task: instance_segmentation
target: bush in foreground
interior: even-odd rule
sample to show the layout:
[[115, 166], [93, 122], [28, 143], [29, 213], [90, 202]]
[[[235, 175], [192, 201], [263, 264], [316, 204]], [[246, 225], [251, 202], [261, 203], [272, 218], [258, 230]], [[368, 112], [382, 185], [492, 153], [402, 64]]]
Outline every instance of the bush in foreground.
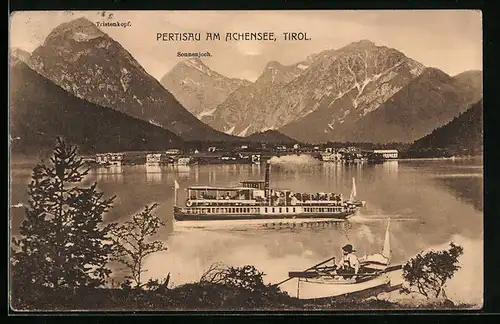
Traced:
[[103, 225], [103, 216], [110, 208], [114, 198], [104, 199], [103, 194], [97, 190], [96, 182], [87, 188], [78, 186], [89, 172], [84, 166], [82, 159], [77, 156], [76, 147], [69, 146], [63, 140], [58, 139], [50, 164], [38, 164], [33, 170], [32, 180], [28, 187], [29, 204], [26, 210], [26, 216], [20, 227], [20, 238], [12, 238], [11, 261], [11, 294], [22, 295], [31, 291], [48, 287], [57, 290], [61, 288], [78, 289], [85, 287], [95, 288], [102, 285], [111, 272], [107, 265], [112, 246], [108, 234], [110, 225]]
[[450, 242], [450, 249], [441, 251], [430, 251], [416, 256], [408, 261], [403, 267], [403, 277], [408, 284], [408, 287], [403, 288], [402, 292], [408, 293], [412, 292], [416, 292], [428, 298], [433, 297], [433, 298], [446, 297], [444, 288], [447, 281], [453, 277], [456, 271], [460, 268], [458, 259], [463, 253], [463, 247]]

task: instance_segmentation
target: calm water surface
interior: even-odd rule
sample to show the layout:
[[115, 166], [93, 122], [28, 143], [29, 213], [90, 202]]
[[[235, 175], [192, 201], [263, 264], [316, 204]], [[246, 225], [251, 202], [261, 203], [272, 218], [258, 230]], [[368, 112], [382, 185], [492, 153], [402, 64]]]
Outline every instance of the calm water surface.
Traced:
[[[274, 230], [257, 227], [185, 229], [172, 221], [173, 187], [174, 179], [179, 182], [181, 189], [198, 184], [233, 186], [246, 179], [263, 179], [264, 167], [257, 165], [209, 165], [186, 167], [129, 166], [93, 170], [86, 182], [97, 181], [100, 189], [108, 196], [116, 195], [115, 205], [106, 218], [107, 222], [126, 220], [147, 205], [158, 201], [157, 215], [163, 218], [167, 224], [158, 236], [169, 246], [169, 251], [156, 254], [148, 259], [146, 277], [163, 277], [170, 271], [174, 285], [196, 280], [212, 263], [220, 261], [232, 265], [252, 264], [265, 273], [267, 282], [276, 282], [286, 278], [289, 270], [302, 270], [332, 256], [339, 256], [341, 246], [349, 242], [354, 245], [360, 255], [381, 251], [387, 218], [391, 218], [391, 240], [394, 263], [403, 262], [423, 250], [446, 247], [451, 241], [464, 245], [465, 253], [461, 260], [462, 267], [448, 287], [447, 294], [459, 301], [478, 302], [482, 299], [483, 197], [483, 165], [480, 159], [461, 160], [391, 161], [376, 165], [360, 164], [310, 163], [273, 164], [271, 175], [271, 186], [290, 189], [296, 192], [342, 192], [346, 197], [350, 193], [352, 178], [356, 178], [358, 198], [367, 201], [367, 205], [347, 223], [339, 226], [313, 229], [307, 228]], [[26, 186], [30, 181], [32, 165], [14, 165], [11, 169], [11, 205], [27, 202]], [[11, 208], [11, 222], [13, 235], [17, 233], [24, 214], [23, 208]], [[295, 294], [296, 283], [291, 282], [282, 288]], [[180, 189], [179, 202], [186, 199], [185, 193]]]

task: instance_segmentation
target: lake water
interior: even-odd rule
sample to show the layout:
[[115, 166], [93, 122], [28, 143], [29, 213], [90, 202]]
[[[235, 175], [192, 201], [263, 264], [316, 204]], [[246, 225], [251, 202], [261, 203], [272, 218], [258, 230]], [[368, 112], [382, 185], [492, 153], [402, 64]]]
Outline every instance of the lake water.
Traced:
[[[302, 270], [333, 256], [340, 256], [341, 245], [352, 243], [360, 256], [381, 251], [387, 219], [391, 218], [391, 241], [394, 263], [404, 262], [416, 254], [429, 249], [444, 248], [452, 241], [464, 246], [464, 254], [461, 258], [461, 268], [448, 284], [447, 293], [451, 300], [481, 304], [483, 291], [483, 163], [481, 159], [387, 161], [382, 164], [346, 164], [324, 163], [296, 157], [285, 160], [276, 160], [271, 172], [271, 186], [290, 189], [296, 192], [341, 192], [347, 197], [351, 189], [352, 177], [356, 179], [357, 197], [368, 204], [345, 224], [319, 228], [269, 229], [252, 226], [215, 228], [187, 228], [172, 221], [173, 189], [174, 179], [180, 184], [179, 201], [187, 199], [182, 189], [195, 184], [233, 186], [246, 179], [264, 179], [264, 165], [205, 165], [186, 167], [127, 166], [93, 170], [85, 182], [97, 181], [100, 189], [107, 196], [117, 195], [114, 206], [106, 217], [107, 221], [127, 220], [146, 205], [159, 202], [156, 212], [167, 224], [158, 235], [169, 247], [168, 251], [153, 255], [146, 261], [147, 273], [143, 276], [157, 278], [171, 274], [171, 280], [175, 285], [197, 280], [212, 263], [219, 262], [236, 266], [252, 264], [265, 273], [266, 282], [277, 282], [287, 278], [288, 271]], [[30, 181], [32, 165], [11, 165], [11, 205], [27, 202], [27, 185]], [[21, 208], [11, 208], [12, 234], [16, 234], [25, 212]], [[290, 281], [283, 289], [295, 294], [296, 282]]]

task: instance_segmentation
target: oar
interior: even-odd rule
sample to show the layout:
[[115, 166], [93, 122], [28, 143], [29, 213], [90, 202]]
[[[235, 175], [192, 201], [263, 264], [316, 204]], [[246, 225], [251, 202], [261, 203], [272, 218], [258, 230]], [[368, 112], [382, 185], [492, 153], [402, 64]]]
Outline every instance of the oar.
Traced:
[[[333, 257], [329, 259], [315, 265], [301, 272], [305, 272], [313, 269], [330, 261], [335, 259], [335, 257]], [[276, 284], [272, 285], [273, 287], [278, 286], [290, 280], [296, 278], [294, 277], [290, 277]]]
[[396, 265], [390, 266], [383, 270], [384, 273], [389, 272], [396, 271], [394, 270], [399, 270], [403, 268], [403, 266], [401, 263], [400, 265]]

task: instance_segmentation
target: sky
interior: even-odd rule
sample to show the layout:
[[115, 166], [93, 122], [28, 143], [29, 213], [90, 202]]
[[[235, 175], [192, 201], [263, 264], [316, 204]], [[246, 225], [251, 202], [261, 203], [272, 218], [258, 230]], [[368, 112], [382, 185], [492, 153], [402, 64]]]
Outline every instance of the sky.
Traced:
[[[285, 65], [293, 64], [302, 61], [309, 55], [326, 50], [340, 48], [352, 42], [367, 39], [378, 45], [394, 48], [426, 66], [438, 68], [452, 76], [467, 70], [482, 70], [482, 20], [480, 11], [465, 10], [344, 10], [306, 11], [106, 11], [104, 17], [100, 11], [43, 11], [15, 12], [10, 19], [10, 46], [30, 52], [42, 44], [51, 31], [61, 23], [86, 16], [91, 22], [131, 22], [129, 27], [100, 27], [101, 30], [120, 43], [155, 78], [160, 79], [182, 59], [177, 56], [177, 52], [209, 52], [212, 56], [201, 59], [212, 69], [228, 77], [247, 79], [254, 82], [269, 61], [277, 61]], [[277, 42], [257, 41], [224, 41], [224, 35], [228, 32], [274, 32], [277, 36]], [[184, 42], [156, 41], [157, 33], [173, 33], [178, 32], [202, 32], [202, 42]], [[285, 32], [305, 32], [310, 41], [286, 41], [281, 34]], [[205, 41], [206, 32], [218, 32], [221, 36], [221, 41]]]

